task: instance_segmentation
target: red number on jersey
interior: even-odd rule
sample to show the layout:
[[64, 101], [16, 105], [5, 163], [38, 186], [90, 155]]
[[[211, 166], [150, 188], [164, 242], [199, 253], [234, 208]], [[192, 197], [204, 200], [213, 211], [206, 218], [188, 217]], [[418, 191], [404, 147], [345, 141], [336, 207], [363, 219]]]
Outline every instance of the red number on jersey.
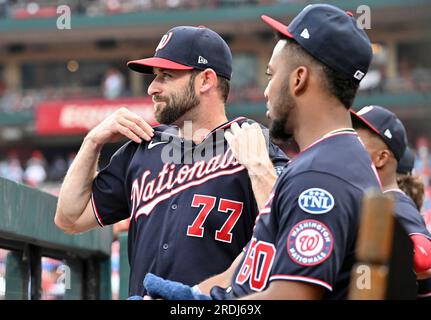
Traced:
[[236, 278], [236, 282], [239, 284], [243, 284], [244, 283], [249, 279], [250, 275], [253, 265], [253, 260], [254, 248], [256, 243], [256, 239], [252, 238], [246, 254], [246, 256], [239, 272]]
[[232, 240], [232, 235], [231, 231], [237, 222], [242, 212], [243, 208], [243, 203], [225, 199], [221, 199], [219, 205], [218, 210], [221, 212], [227, 213], [230, 211], [232, 212], [220, 230], [216, 231], [216, 240], [230, 243]]
[[274, 259], [276, 250], [273, 244], [262, 241], [257, 242], [254, 237], [251, 242], [246, 256], [236, 279], [237, 284], [242, 284], [249, 280], [249, 284], [252, 289], [256, 291], [260, 291], [264, 289], [268, 280], [270, 272]]
[[[215, 239], [224, 242], [231, 243], [232, 239], [232, 230], [242, 214], [243, 207], [243, 203], [226, 199], [221, 199], [218, 208], [218, 212], [227, 213], [230, 211], [231, 213], [224, 224], [221, 229], [216, 231]], [[217, 198], [209, 196], [196, 194], [193, 199], [192, 203], [192, 207], [198, 207], [204, 205], [194, 221], [187, 229], [187, 235], [195, 237], [203, 237], [204, 231], [203, 225], [214, 206]]]
[[207, 217], [210, 212], [215, 206], [216, 198], [211, 196], [199, 195], [195, 194], [192, 203], [192, 207], [200, 207], [198, 206], [203, 205], [201, 210], [191, 226], [188, 226], [187, 233], [188, 236], [199, 237], [203, 237], [204, 230], [203, 225]]

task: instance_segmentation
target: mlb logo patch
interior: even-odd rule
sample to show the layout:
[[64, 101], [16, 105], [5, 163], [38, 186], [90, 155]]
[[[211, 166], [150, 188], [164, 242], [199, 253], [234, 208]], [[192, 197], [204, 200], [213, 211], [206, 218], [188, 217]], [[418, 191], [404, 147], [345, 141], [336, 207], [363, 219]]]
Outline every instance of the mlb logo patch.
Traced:
[[334, 199], [332, 195], [327, 191], [323, 189], [319, 188], [311, 188], [306, 190], [301, 193], [298, 199], [298, 204], [301, 209], [306, 212], [312, 214], [323, 214], [328, 212], [332, 210], [334, 206]]
[[287, 250], [290, 257], [297, 264], [305, 266], [312, 266], [320, 264], [330, 257], [333, 249], [333, 237], [328, 227], [320, 221], [314, 220], [303, 220], [294, 226], [289, 233], [287, 241]]

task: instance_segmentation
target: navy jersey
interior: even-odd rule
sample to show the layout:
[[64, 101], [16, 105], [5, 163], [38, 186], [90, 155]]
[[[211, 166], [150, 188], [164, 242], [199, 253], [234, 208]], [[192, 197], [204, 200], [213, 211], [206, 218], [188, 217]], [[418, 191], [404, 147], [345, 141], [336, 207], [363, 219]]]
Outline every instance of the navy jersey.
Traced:
[[[250, 239], [254, 223], [258, 210], [247, 171], [234, 157], [224, 137], [224, 130], [230, 127], [232, 121], [215, 129], [198, 145], [178, 137], [178, 127], [161, 125], [155, 128], [155, 137], [149, 142], [136, 143], [131, 141], [122, 146], [113, 156], [108, 166], [99, 172], [93, 183], [92, 202], [96, 218], [101, 226], [111, 224], [130, 217], [128, 245], [130, 268], [129, 295], [144, 295], [143, 280], [146, 274], [150, 272], [167, 279], [178, 281], [191, 285], [199, 282], [226, 269]], [[275, 167], [284, 167], [288, 161], [284, 153], [275, 145], [269, 144], [269, 153]], [[240, 124], [245, 121], [252, 122], [244, 118], [233, 120]]]
[[[355, 262], [355, 246], [362, 198], [365, 190], [373, 187], [380, 189], [380, 184], [369, 156], [361, 142], [353, 131], [348, 130], [329, 135], [321, 139], [292, 159], [278, 180], [264, 209], [259, 213], [251, 241], [247, 247], [246, 252], [232, 279], [232, 287], [224, 292], [229, 292], [224, 298], [235, 298], [265, 290], [273, 280], [301, 281], [321, 286], [326, 289], [324, 299], [340, 299], [346, 297], [352, 267]], [[214, 296], [220, 297], [220, 293], [213, 289]]]
[[426, 227], [425, 222], [418, 210], [412, 199], [408, 196], [401, 190], [396, 189], [384, 191], [389, 194], [390, 194], [394, 197], [395, 207], [395, 213], [398, 220], [409, 236], [417, 234], [422, 235], [426, 237], [431, 240], [431, 236]]

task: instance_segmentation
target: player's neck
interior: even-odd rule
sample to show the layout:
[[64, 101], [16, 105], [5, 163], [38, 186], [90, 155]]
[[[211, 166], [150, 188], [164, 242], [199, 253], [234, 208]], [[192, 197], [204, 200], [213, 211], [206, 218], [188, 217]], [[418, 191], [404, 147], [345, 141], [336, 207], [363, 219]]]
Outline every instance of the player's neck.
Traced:
[[325, 136], [340, 129], [352, 129], [352, 125], [350, 115], [346, 109], [338, 108], [326, 113], [322, 112], [317, 112], [313, 115], [303, 115], [303, 119], [299, 119], [298, 123], [300, 124], [295, 131], [294, 135], [299, 147], [301, 151]]
[[182, 121], [179, 125], [180, 131], [180, 136], [187, 140], [193, 140], [194, 143], [198, 144], [202, 142], [207, 136], [211, 131], [228, 121], [223, 105], [222, 107], [213, 106], [212, 110], [203, 106], [199, 106], [190, 117], [188, 117], [189, 120]]
[[382, 185], [382, 191], [386, 191], [390, 190], [399, 189], [396, 178], [396, 174], [390, 174], [384, 173], [379, 170], [378, 169], [378, 174], [379, 174]]

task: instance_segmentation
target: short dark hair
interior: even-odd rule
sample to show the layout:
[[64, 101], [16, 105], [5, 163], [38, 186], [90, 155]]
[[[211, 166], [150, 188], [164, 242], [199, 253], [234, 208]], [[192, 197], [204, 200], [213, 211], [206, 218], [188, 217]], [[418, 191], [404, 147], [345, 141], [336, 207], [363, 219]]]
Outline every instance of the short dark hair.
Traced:
[[218, 76], [218, 88], [220, 92], [223, 101], [225, 104], [227, 100], [229, 95], [230, 89], [230, 81], [224, 77]]
[[303, 49], [294, 39], [289, 38], [283, 34], [278, 33], [277, 38], [280, 40], [286, 40], [288, 43], [287, 47], [293, 54], [295, 56], [311, 63], [312, 65], [320, 67], [321, 73], [323, 75], [324, 79], [323, 83], [325, 84], [327, 90], [334, 96], [348, 109], [352, 106], [356, 94], [360, 83], [353, 79], [349, 79], [345, 76], [320, 62]]
[[[218, 81], [218, 85], [217, 87], [220, 93], [222, 99], [225, 104], [227, 100], [229, 95], [230, 89], [230, 82], [228, 79], [218, 75], [217, 77]], [[192, 81], [193, 82], [196, 77], [203, 70], [194, 69], [192, 70], [191, 71], [191, 76], [190, 81]]]

